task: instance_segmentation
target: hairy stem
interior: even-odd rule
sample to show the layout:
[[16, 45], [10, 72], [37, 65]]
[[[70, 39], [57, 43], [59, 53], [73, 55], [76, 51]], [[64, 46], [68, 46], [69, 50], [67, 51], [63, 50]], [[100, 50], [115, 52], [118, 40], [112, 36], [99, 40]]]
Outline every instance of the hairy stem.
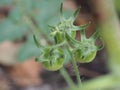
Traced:
[[74, 84], [72, 80], [67, 72], [64, 67], [60, 69], [60, 72], [61, 74], [64, 78], [69, 86], [70, 87], [72, 87], [70, 88], [74, 87]]
[[78, 68], [74, 57], [69, 47], [69, 45], [67, 45], [67, 49], [71, 57], [71, 61], [73, 65], [73, 69], [74, 68], [77, 79], [78, 84], [81, 85], [81, 81]]

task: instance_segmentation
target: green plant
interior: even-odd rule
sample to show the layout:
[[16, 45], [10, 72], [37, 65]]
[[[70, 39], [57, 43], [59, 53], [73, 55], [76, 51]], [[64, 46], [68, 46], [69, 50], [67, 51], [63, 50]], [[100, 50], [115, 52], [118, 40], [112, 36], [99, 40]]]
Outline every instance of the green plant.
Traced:
[[[50, 35], [53, 36], [55, 43], [51, 46], [43, 46], [41, 45], [36, 37], [37, 37], [37, 35], [33, 36], [36, 44], [36, 46], [41, 48], [40, 52], [42, 53], [40, 55], [37, 59], [36, 57], [36, 61], [38, 61], [42, 63], [44, 67], [48, 70], [54, 71], [58, 70], [63, 67], [65, 55], [66, 55], [63, 50], [66, 49], [68, 51], [71, 58], [71, 61], [73, 65], [77, 78], [78, 83], [80, 86], [81, 82], [79, 72], [77, 67], [76, 62], [84, 63], [88, 63], [92, 61], [95, 57], [98, 50], [99, 50], [104, 46], [97, 46], [96, 47], [95, 42], [99, 35], [97, 30], [90, 38], [86, 38], [85, 31], [86, 28], [90, 23], [84, 25], [76, 26], [73, 24], [75, 19], [78, 14], [80, 10], [80, 8], [79, 8], [74, 12], [73, 16], [72, 16], [67, 19], [64, 17], [62, 8], [63, 4], [61, 4], [60, 11], [61, 14], [60, 18], [60, 22], [54, 26], [49, 25], [51, 31]], [[75, 39], [76, 31], [77, 31], [80, 30], [81, 38], [81, 40], [79, 41]], [[65, 72], [67, 71], [62, 71], [65, 69], [61, 69], [63, 70], [60, 72]], [[70, 80], [69, 81], [73, 81], [71, 80]], [[67, 81], [69, 80], [65, 80]]]
[[[22, 44], [17, 53], [17, 54], [16, 58], [17, 62], [22, 62], [22, 61], [30, 59], [31, 57], [35, 57], [39, 55], [39, 49], [35, 46], [31, 31], [36, 33], [37, 30], [39, 33], [39, 38], [46, 40], [48, 42], [52, 42], [52, 39], [50, 38], [48, 38], [49, 28], [47, 27], [47, 23], [49, 23], [53, 24], [58, 22], [58, 16], [59, 16], [57, 12], [59, 9], [58, 5], [59, 5], [61, 1], [59, 0], [24, 0], [0, 0], [0, 7], [2, 6], [3, 8], [9, 6], [8, 12], [9, 12], [7, 17], [3, 18], [4, 19], [0, 21], [0, 43], [1, 43], [7, 40], [14, 42], [15, 41], [22, 41]], [[53, 5], [57, 7], [55, 8], [51, 8]], [[25, 41], [23, 40], [24, 38], [25, 36]], [[14, 32], [14, 36], [13, 34]]]
[[[99, 24], [99, 28], [101, 29], [100, 32], [102, 37], [104, 41], [108, 56], [107, 61], [107, 65], [110, 72], [106, 75], [101, 76], [96, 78], [83, 83], [82, 86], [83, 87], [76, 87], [72, 89], [69, 88], [68, 90], [120, 90], [120, 71], [119, 73], [120, 65], [120, 41], [119, 43], [120, 35], [118, 34], [119, 32], [120, 27], [119, 24], [119, 20], [116, 14], [114, 4], [112, 3], [116, 0], [97, 0], [99, 1], [94, 0], [91, 2], [93, 2], [95, 7], [95, 11], [100, 17], [97, 18], [98, 22], [95, 22]], [[118, 2], [117, 3], [118, 5]]]
[[[8, 17], [7, 17], [1, 22], [0, 23], [0, 42], [4, 41], [5, 40], [10, 40], [12, 41], [17, 40], [21, 40], [24, 35], [27, 39], [18, 52], [18, 57], [17, 59], [21, 60], [25, 60], [29, 58], [34, 56], [38, 56], [40, 52], [41, 53], [39, 58], [35, 59], [42, 62], [45, 68], [53, 71], [61, 69], [60, 70], [60, 71], [63, 76], [66, 80], [70, 87], [68, 90], [120, 90], [120, 74], [119, 70], [120, 66], [120, 57], [119, 53], [120, 53], [119, 30], [119, 23], [118, 19], [115, 14], [114, 6], [112, 1], [114, 1], [118, 12], [120, 7], [119, 3], [120, 1], [118, 0], [91, 0], [89, 1], [94, 3], [96, 4], [91, 7], [95, 6], [94, 10], [97, 10], [97, 15], [100, 16], [98, 20], [101, 28], [100, 32], [102, 36], [106, 46], [109, 56], [107, 62], [109, 69], [110, 73], [106, 75], [93, 79], [84, 83], [82, 83], [82, 87], [78, 85], [77, 87], [72, 88], [70, 88], [74, 86], [74, 84], [69, 75], [66, 71], [63, 66], [66, 61], [64, 60], [66, 59], [70, 59], [73, 64], [76, 71], [78, 82], [80, 82], [80, 76], [78, 71], [77, 68], [76, 62], [85, 63], [91, 62], [95, 56], [97, 51], [103, 47], [102, 45], [97, 47], [93, 44], [98, 36], [98, 32], [97, 30], [93, 36], [94, 40], [90, 38], [86, 38], [84, 31], [85, 29], [89, 24], [80, 26], [80, 27], [73, 26], [73, 23], [72, 18], [75, 18], [79, 10], [70, 18], [68, 19], [61, 17], [61, 20], [65, 22], [60, 23], [55, 26], [53, 26], [49, 25], [50, 29], [51, 29], [51, 33], [49, 36], [48, 33], [50, 33], [48, 26], [47, 28], [47, 23], [54, 24], [56, 24], [58, 20], [58, 7], [60, 3], [60, 0], [18, 0], [18, 3], [13, 2], [17, 0], [0, 0], [0, 6], [9, 5], [7, 6], [12, 6], [9, 13]], [[41, 36], [44, 36], [48, 41], [52, 42], [52, 41], [49, 37], [51, 36], [50, 35], [54, 38], [55, 42], [52, 46], [48, 46], [44, 47], [41, 44], [38, 39], [45, 39]], [[79, 41], [75, 40], [75, 36], [76, 30], [80, 30], [81, 36], [81, 41]], [[38, 34], [33, 36], [36, 44], [39, 49], [34, 46], [33, 38], [32, 37], [30, 31], [29, 33], [29, 29], [33, 30], [34, 34]], [[89, 45], [89, 49], [91, 47], [93, 48], [89, 50], [86, 50], [86, 44]], [[71, 57], [70, 58], [66, 57], [67, 55], [68, 57], [68, 51]], [[68, 22], [68, 28], [65, 26], [66, 22]], [[57, 62], [55, 61], [60, 59], [61, 63]], [[63, 26], [65, 30], [60, 30]], [[50, 8], [54, 6], [56, 6], [56, 8]], [[55, 18], [53, 18], [53, 15], [55, 15]], [[56, 31], [56, 27], [60, 27], [57, 29]], [[69, 26], [70, 30], [71, 31], [68, 31]], [[62, 13], [62, 8], [61, 7], [61, 11]], [[47, 53], [47, 57], [45, 57], [46, 55]], [[46, 64], [43, 63], [45, 61]], [[22, 6], [22, 11], [21, 9]], [[62, 14], [60, 15], [63, 16]], [[88, 51], [86, 52], [83, 51]]]

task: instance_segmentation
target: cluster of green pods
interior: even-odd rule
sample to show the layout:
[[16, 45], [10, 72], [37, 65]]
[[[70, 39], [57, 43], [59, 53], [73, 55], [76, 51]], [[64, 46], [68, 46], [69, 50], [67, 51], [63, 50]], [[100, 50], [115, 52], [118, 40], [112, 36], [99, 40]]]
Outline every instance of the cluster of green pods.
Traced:
[[[62, 67], [64, 63], [65, 55], [63, 48], [63, 46], [66, 47], [66, 44], [69, 45], [71, 51], [76, 61], [82, 63], [87, 63], [91, 62], [95, 58], [97, 51], [103, 48], [103, 45], [97, 46], [95, 44], [96, 40], [99, 36], [98, 31], [97, 31], [89, 38], [86, 37], [85, 32], [86, 27], [90, 24], [89, 23], [84, 25], [76, 26], [73, 24], [75, 19], [78, 14], [80, 10], [79, 8], [74, 12], [73, 16], [67, 19], [63, 16], [63, 12], [62, 8], [63, 4], [61, 4], [60, 11], [61, 14], [60, 21], [57, 25], [53, 26], [49, 26], [51, 30], [51, 33], [49, 33], [53, 36], [55, 43], [55, 45], [49, 47], [45, 47], [42, 49], [40, 57], [36, 58], [36, 61], [40, 61], [44, 67], [45, 68], [48, 70], [54, 71], [58, 70]], [[79, 41], [75, 39], [76, 33], [79, 29], [80, 31], [81, 40]], [[35, 36], [34, 35], [34, 40], [37, 46], [39, 46], [39, 43]]]

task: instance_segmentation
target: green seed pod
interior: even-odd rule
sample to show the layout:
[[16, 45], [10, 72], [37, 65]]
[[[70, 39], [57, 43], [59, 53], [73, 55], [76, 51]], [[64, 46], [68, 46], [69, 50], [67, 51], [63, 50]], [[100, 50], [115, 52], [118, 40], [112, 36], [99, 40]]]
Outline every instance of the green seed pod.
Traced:
[[80, 42], [80, 47], [79, 45], [78, 49], [74, 50], [73, 53], [76, 60], [81, 63], [88, 63], [92, 61], [92, 59], [93, 61], [95, 57], [97, 52], [97, 48], [94, 44], [94, 41], [89, 39], [85, 39], [87, 40]]
[[46, 61], [42, 62], [43, 65], [45, 69], [49, 70], [50, 71], [56, 71], [60, 69], [63, 65], [63, 61], [65, 61], [61, 58], [57, 58], [53, 63], [52, 61], [50, 62]]
[[76, 60], [81, 63], [88, 63], [92, 61], [92, 59], [93, 61], [96, 55], [96, 51], [92, 51], [89, 53], [85, 55], [81, 55], [83, 54], [82, 50], [79, 49], [75, 51], [74, 55]]
[[50, 49], [52, 48], [45, 48], [44, 53], [42, 55], [42, 59], [45, 59], [41, 61], [43, 62], [41, 62], [45, 69], [52, 71], [54, 71], [58, 70], [63, 66], [64, 60], [64, 53], [62, 49], [60, 48]]
[[54, 36], [55, 42], [56, 44], [60, 44], [60, 43], [64, 42], [64, 36], [63, 32], [59, 31], [56, 31], [56, 32]]
[[56, 26], [50, 26], [49, 24], [49, 26], [51, 30], [51, 34], [54, 38], [56, 44], [60, 44], [60, 43], [64, 42], [65, 38], [64, 40], [64, 32], [61, 30]]

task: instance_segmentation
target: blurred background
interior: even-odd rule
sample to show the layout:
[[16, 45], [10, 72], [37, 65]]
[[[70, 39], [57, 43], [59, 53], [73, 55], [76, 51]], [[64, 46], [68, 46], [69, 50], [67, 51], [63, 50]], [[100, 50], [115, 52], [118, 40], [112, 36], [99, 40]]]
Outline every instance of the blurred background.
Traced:
[[[34, 58], [39, 55], [39, 50], [35, 45], [32, 36], [32, 32], [34, 32], [36, 28], [39, 30], [40, 34], [40, 38], [41, 42], [43, 45], [52, 44], [53, 40], [53, 39], [49, 37], [48, 33], [50, 32], [48, 25], [54, 25], [59, 21], [60, 13], [59, 9], [61, 4], [62, 0], [0, 0], [0, 90], [62, 90], [68, 87], [65, 81], [61, 75], [60, 76], [59, 71], [53, 72], [48, 71], [44, 69], [40, 63], [34, 61]], [[105, 0], [63, 0], [63, 5], [65, 17], [67, 18], [72, 15], [73, 11], [75, 11], [78, 7], [82, 7], [81, 8], [80, 12], [74, 23], [75, 25], [79, 25], [88, 23], [90, 21], [92, 22], [90, 26], [86, 29], [86, 33], [87, 37], [90, 37], [95, 31], [101, 22], [105, 22], [104, 21], [106, 15], [107, 17], [106, 12], [109, 16], [109, 10], [107, 13], [104, 9], [109, 3], [110, 2], [105, 2]], [[93, 62], [86, 64], [84, 64], [78, 63], [79, 70], [81, 74], [81, 78], [83, 82], [89, 80], [91, 80], [97, 77], [109, 74], [110, 70], [108, 64], [109, 63], [107, 54], [106, 47], [104, 49], [98, 52], [96, 57]], [[117, 21], [119, 21], [120, 11], [120, 0], [113, 0], [113, 3], [115, 11], [115, 15], [117, 15]], [[76, 82], [76, 79], [72, 65], [69, 63], [65, 65], [65, 67], [73, 80]], [[76, 39], [79, 39], [79, 32], [77, 32]], [[113, 89], [116, 90], [120, 90], [120, 88], [116, 88], [118, 89]], [[99, 40], [95, 43], [100, 43]], [[114, 90], [112, 89], [105, 89], [108, 90]], [[69, 56], [65, 59], [69, 59]]]

